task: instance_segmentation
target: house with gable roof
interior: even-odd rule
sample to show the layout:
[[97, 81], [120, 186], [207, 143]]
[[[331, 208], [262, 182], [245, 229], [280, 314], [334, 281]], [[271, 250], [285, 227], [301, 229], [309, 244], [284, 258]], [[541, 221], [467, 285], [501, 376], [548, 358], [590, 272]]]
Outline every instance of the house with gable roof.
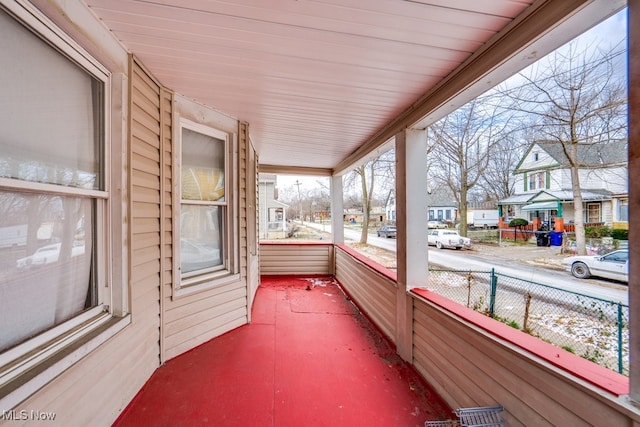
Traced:
[[450, 189], [445, 186], [440, 186], [433, 189], [427, 196], [428, 204], [428, 220], [436, 220], [454, 224], [458, 221], [458, 209], [455, 197]]
[[[570, 166], [562, 144], [557, 141], [536, 141], [530, 145], [523, 157], [513, 172], [516, 191], [514, 195], [499, 201], [500, 215], [508, 219], [515, 217], [552, 223], [571, 224], [575, 219], [575, 214]], [[627, 140], [617, 140], [602, 144], [582, 144], [578, 146], [579, 175], [584, 208], [584, 223], [603, 223], [614, 228], [628, 229], [628, 185]]]
[[[453, 194], [450, 189], [444, 186], [440, 186], [432, 190], [427, 189], [428, 221], [435, 220], [442, 221], [451, 224], [455, 224], [458, 220], [458, 212], [457, 203]], [[389, 221], [396, 221], [396, 208], [395, 195], [392, 190], [388, 195], [385, 207], [386, 216]]]

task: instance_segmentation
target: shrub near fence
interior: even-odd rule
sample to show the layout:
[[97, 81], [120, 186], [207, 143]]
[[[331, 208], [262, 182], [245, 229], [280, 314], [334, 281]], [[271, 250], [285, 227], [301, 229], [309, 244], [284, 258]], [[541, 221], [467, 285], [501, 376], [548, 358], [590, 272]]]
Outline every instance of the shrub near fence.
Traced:
[[609, 301], [497, 273], [493, 271], [472, 271], [430, 270], [430, 279], [428, 289], [493, 318], [596, 363], [628, 376], [629, 362], [629, 333], [628, 328], [629, 310], [627, 305], [621, 303]]

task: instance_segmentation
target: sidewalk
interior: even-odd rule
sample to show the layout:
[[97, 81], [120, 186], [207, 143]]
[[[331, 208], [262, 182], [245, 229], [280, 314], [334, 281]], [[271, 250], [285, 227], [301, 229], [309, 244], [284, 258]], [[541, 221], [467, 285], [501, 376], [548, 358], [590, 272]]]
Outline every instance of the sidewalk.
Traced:
[[564, 269], [561, 263], [569, 254], [562, 254], [562, 246], [556, 246], [540, 247], [533, 244], [517, 244], [503, 241], [502, 244], [474, 244], [471, 250], [475, 253], [518, 262], [526, 264], [544, 266], [550, 268]]

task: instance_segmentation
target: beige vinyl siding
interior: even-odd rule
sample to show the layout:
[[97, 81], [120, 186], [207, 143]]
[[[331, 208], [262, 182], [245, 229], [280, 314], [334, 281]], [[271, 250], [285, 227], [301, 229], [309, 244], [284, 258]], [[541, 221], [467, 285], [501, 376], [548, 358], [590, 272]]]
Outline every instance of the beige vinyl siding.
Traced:
[[537, 426], [582, 425], [631, 425], [629, 420], [611, 398], [603, 398], [601, 393], [590, 387], [569, 379], [559, 370], [543, 363], [536, 362], [516, 347], [504, 344], [495, 338], [424, 301], [414, 297], [414, 366], [452, 407], [469, 407], [490, 405], [498, 403], [505, 407], [508, 426], [533, 425]]
[[221, 334], [247, 323], [246, 290], [245, 286], [240, 286], [238, 281], [233, 283], [216, 287], [208, 291], [173, 300], [165, 299], [165, 305], [167, 311], [164, 317], [165, 321], [165, 356], [166, 360], [170, 359]]
[[[179, 276], [172, 272], [172, 248], [168, 247], [168, 242], [175, 241], [172, 226], [177, 207], [169, 205], [174, 198], [172, 180], [168, 177], [163, 180], [163, 194], [166, 202], [163, 212], [163, 224], [166, 224], [165, 234], [169, 239], [165, 247], [163, 278], [162, 312], [163, 350], [161, 358], [166, 361], [211, 339], [248, 322], [247, 273], [247, 242], [246, 167], [248, 152], [244, 138], [238, 134], [239, 130], [238, 122], [222, 116], [219, 113], [174, 94], [172, 103], [167, 102], [163, 108], [163, 114], [178, 115], [169, 121], [175, 125], [180, 117], [229, 133], [238, 139], [237, 162], [229, 161], [229, 166], [238, 192], [230, 197], [229, 208], [236, 209], [237, 229], [233, 237], [237, 241], [229, 249], [238, 252], [239, 279], [212, 286], [207, 289], [177, 298], [174, 294], [173, 280]], [[174, 159], [179, 141], [173, 141], [176, 131], [170, 134], [173, 142], [166, 149], [165, 156]], [[165, 168], [173, 175], [172, 164], [166, 163]], [[229, 227], [235, 226], [230, 222]]]
[[130, 209], [131, 225], [129, 230], [130, 240], [130, 281], [131, 311], [137, 335], [131, 342], [131, 346], [136, 346], [137, 357], [142, 361], [142, 366], [149, 366], [149, 375], [159, 364], [159, 326], [158, 317], [160, 313], [159, 301], [160, 283], [160, 246], [161, 242], [160, 227], [160, 87], [145, 71], [133, 57], [130, 63], [130, 100], [129, 109], [131, 113], [129, 122], [130, 136]]
[[238, 138], [239, 164], [237, 174], [240, 194], [244, 196], [239, 198], [239, 210], [238, 215], [239, 219], [240, 249], [239, 256], [241, 277], [246, 278], [248, 265], [248, 210], [247, 191], [248, 183], [247, 174], [249, 155], [249, 147], [247, 143], [248, 136], [246, 133], [246, 123], [239, 123], [238, 128]]
[[364, 313], [376, 324], [389, 339], [395, 342], [396, 336], [395, 330], [396, 314], [396, 298], [397, 286], [394, 281], [384, 276], [340, 249], [336, 248], [336, 255], [335, 276], [345, 290], [349, 294]]
[[[160, 162], [161, 166], [161, 217], [160, 221], [161, 249], [161, 300], [161, 316], [165, 315], [164, 305], [167, 295], [171, 295], [173, 279], [173, 253], [172, 234], [173, 230], [172, 217], [172, 189], [173, 185], [172, 172], [172, 137], [173, 125], [172, 121], [173, 101], [173, 94], [165, 89], [162, 89], [160, 98], [161, 140]], [[160, 323], [161, 333], [160, 351], [161, 363], [165, 363], [165, 337], [164, 323], [161, 319]]]
[[259, 267], [261, 275], [275, 275], [332, 274], [333, 245], [328, 244], [260, 244], [260, 263]]
[[243, 192], [245, 196], [241, 201], [245, 205], [246, 215], [245, 219], [246, 227], [246, 246], [241, 253], [245, 258], [246, 266], [246, 276], [248, 293], [247, 297], [249, 310], [249, 322], [251, 319], [251, 309], [258, 286], [260, 276], [258, 254], [258, 183], [259, 181], [257, 172], [258, 168], [257, 155], [249, 137], [249, 124], [245, 122], [240, 122], [238, 131], [239, 137], [239, 143], [241, 147], [245, 147], [245, 166], [244, 171], [240, 174], [245, 184]]
[[[148, 345], [135, 345], [135, 341], [146, 335], [154, 336], [154, 328], [146, 328], [140, 320], [139, 324], [126, 329], [60, 376], [48, 384], [15, 410], [28, 410], [39, 408], [56, 413], [55, 425], [74, 427], [81, 427], [89, 425], [108, 425], [114, 420], [141, 388], [158, 366], [158, 362], [151, 362], [148, 353]], [[16, 422], [11, 422], [7, 425], [23, 425]]]
[[131, 198], [130, 211], [131, 217], [130, 240], [131, 244], [130, 263], [131, 295], [131, 310], [134, 322], [150, 323], [147, 337], [141, 338], [149, 352], [148, 357], [154, 357], [159, 364], [159, 346], [160, 340], [158, 318], [160, 314], [160, 210], [160, 87], [143, 69], [134, 59], [131, 66], [131, 82], [130, 103], [131, 119], [130, 123], [131, 139], [130, 165], [131, 169], [130, 184]]

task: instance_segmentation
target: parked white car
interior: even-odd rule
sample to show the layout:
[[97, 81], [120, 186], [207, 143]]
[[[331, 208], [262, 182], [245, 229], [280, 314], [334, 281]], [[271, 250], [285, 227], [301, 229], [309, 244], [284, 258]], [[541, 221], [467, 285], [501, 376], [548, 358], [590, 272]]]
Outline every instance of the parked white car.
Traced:
[[562, 262], [566, 269], [574, 276], [578, 278], [585, 279], [594, 276], [622, 281], [628, 283], [628, 250], [618, 250], [599, 256], [574, 256], [566, 258]]
[[428, 245], [433, 245], [440, 249], [447, 248], [454, 248], [458, 250], [464, 247], [469, 248], [471, 247], [471, 240], [466, 237], [460, 236], [457, 231], [445, 229], [436, 229], [428, 232]]
[[443, 223], [442, 221], [436, 220], [429, 220], [427, 224], [428, 229], [444, 229], [448, 228], [447, 224]]
[[[59, 257], [61, 247], [61, 243], [55, 243], [38, 248], [32, 255], [16, 260], [16, 266], [21, 269], [42, 266], [57, 262]], [[84, 246], [83, 242], [78, 242], [74, 241], [73, 243], [71, 256], [73, 257], [84, 254]]]

